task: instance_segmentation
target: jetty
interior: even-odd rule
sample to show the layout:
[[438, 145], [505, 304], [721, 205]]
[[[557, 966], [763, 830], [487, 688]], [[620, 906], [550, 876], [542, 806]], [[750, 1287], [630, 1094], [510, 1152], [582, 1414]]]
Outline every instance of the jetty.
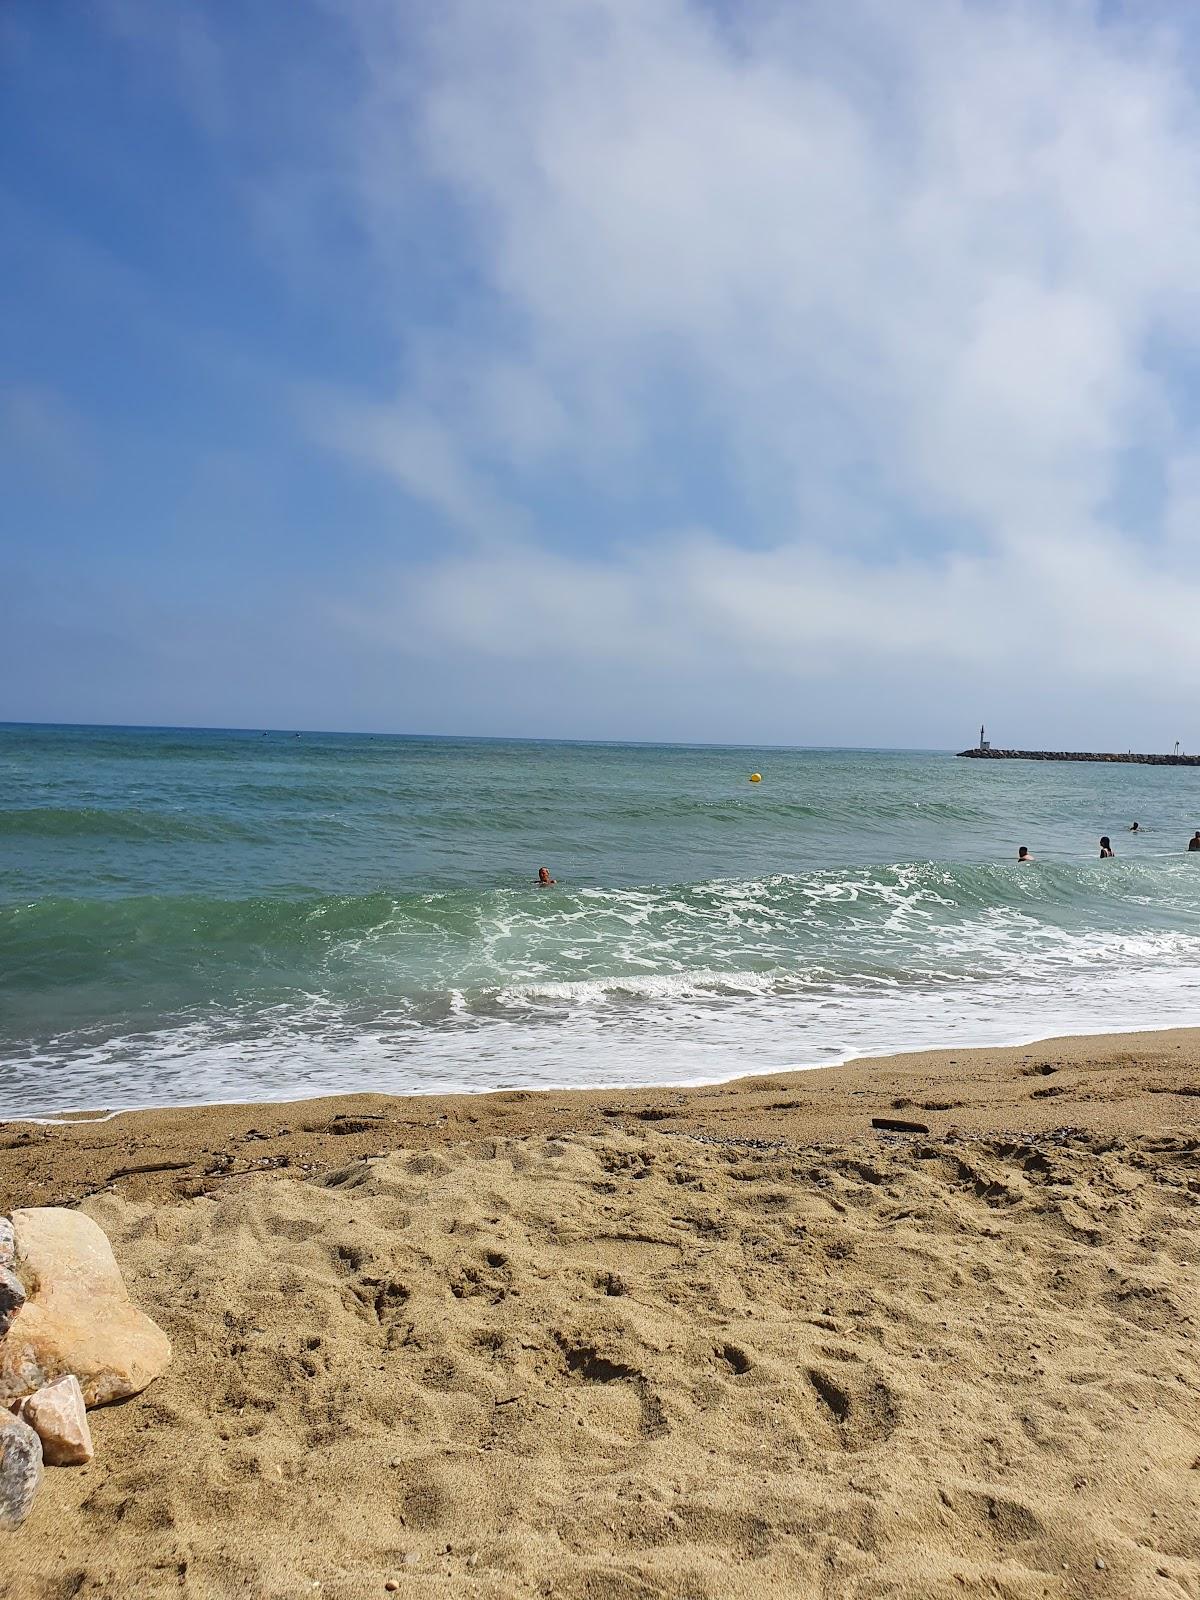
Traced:
[[957, 752], [959, 757], [970, 759], [1106, 763], [1178, 767], [1200, 767], [1200, 755], [1188, 755], [1179, 752], [1178, 746], [1174, 754], [1077, 752], [1069, 751], [1048, 751], [994, 748], [984, 736], [984, 730], [981, 726], [979, 745]]
[[1184, 755], [1141, 753], [1113, 753], [1023, 750], [1015, 749], [988, 749], [970, 748], [957, 753], [960, 757], [978, 759], [1141, 764], [1155, 766], [1186, 767], [1200, 767], [1200, 755]]

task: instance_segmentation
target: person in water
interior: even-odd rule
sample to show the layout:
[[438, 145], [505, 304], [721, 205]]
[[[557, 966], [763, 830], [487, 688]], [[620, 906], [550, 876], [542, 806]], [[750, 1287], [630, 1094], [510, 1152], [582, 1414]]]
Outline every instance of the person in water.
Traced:
[[1017, 860], [1019, 864], [1024, 864], [1036, 860], [1030, 854], [1028, 847], [1023, 845], [1019, 847]]
[[1197, 829], [1189, 842], [1187, 847], [1188, 851], [1200, 851], [1200, 829]]
[[1136, 821], [1129, 826], [1128, 830], [1132, 833], [1136, 833], [1140, 831], [1140, 824]]
[[548, 869], [544, 865], [538, 869], [538, 879], [537, 881], [539, 886], [551, 886], [556, 884], [556, 880], [550, 876]]
[[1100, 859], [1115, 858], [1115, 852], [1112, 848], [1109, 836], [1102, 836], [1100, 840]]

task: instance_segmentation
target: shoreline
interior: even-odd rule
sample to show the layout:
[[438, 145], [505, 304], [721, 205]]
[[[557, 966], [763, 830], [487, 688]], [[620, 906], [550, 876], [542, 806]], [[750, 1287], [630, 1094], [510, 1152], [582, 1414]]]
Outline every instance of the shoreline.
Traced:
[[[393, 1095], [367, 1091], [283, 1101], [239, 1101], [123, 1110], [47, 1120], [20, 1118], [0, 1122], [0, 1212], [8, 1205], [68, 1203], [111, 1186], [139, 1194], [204, 1194], [207, 1182], [267, 1170], [311, 1170], [328, 1160], [386, 1154], [388, 1149], [427, 1149], [488, 1138], [593, 1133], [615, 1126], [653, 1124], [659, 1131], [773, 1139], [799, 1145], [871, 1135], [870, 1117], [912, 1113], [933, 1136], [1047, 1132], [1065, 1126], [1103, 1134], [1192, 1125], [1200, 1111], [1200, 1028], [1163, 1027], [1126, 1032], [1055, 1036], [1008, 1046], [960, 1047], [860, 1058], [834, 1065], [745, 1075], [700, 1085], [500, 1090]], [[246, 1151], [247, 1166], [235, 1168], [228, 1157], [230, 1150]]]
[[1172, 1021], [1163, 1023], [1139, 1022], [1115, 1028], [1104, 1024], [1093, 1029], [1074, 1027], [1068, 1032], [1047, 1031], [980, 1043], [914, 1045], [891, 1051], [867, 1053], [853, 1051], [816, 1063], [791, 1063], [762, 1072], [736, 1072], [725, 1076], [630, 1084], [514, 1084], [478, 1088], [416, 1089], [396, 1091], [368, 1088], [317, 1092], [290, 1098], [240, 1098], [169, 1102], [150, 1101], [121, 1107], [77, 1106], [49, 1112], [0, 1112], [0, 1129], [21, 1124], [46, 1127], [105, 1124], [121, 1117], [171, 1111], [200, 1112], [240, 1107], [302, 1106], [310, 1103], [371, 1095], [393, 1100], [421, 1100], [445, 1098], [484, 1098], [500, 1094], [561, 1095], [600, 1093], [619, 1094], [698, 1091], [731, 1086], [759, 1078], [795, 1075], [903, 1061], [910, 1057], [1020, 1050], [1061, 1041], [1092, 1040], [1118, 1041], [1125, 1038], [1162, 1033], [1196, 1033], [1200, 1042], [1200, 1023], [1192, 1025]]

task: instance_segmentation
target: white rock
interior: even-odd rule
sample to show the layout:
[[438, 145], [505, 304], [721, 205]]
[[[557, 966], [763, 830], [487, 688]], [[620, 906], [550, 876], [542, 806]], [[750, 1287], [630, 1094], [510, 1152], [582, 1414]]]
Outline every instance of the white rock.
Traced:
[[13, 1224], [6, 1218], [0, 1216], [0, 1265], [12, 1265], [15, 1258], [15, 1246]]
[[15, 1211], [13, 1218], [18, 1263], [29, 1296], [10, 1332], [0, 1342], [0, 1405], [31, 1394], [69, 1373], [77, 1375], [87, 1406], [101, 1405], [137, 1393], [162, 1372], [170, 1360], [170, 1343], [161, 1329], [132, 1304], [105, 1233], [86, 1214], [61, 1208], [33, 1208]]
[[86, 1415], [83, 1392], [76, 1375], [68, 1374], [21, 1401], [20, 1418], [36, 1431], [41, 1441], [44, 1463], [51, 1466], [83, 1465], [92, 1459], [94, 1450]]

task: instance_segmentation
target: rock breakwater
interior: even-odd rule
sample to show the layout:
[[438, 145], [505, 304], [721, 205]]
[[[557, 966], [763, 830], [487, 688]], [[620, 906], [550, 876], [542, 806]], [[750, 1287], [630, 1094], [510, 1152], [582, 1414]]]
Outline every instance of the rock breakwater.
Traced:
[[958, 752], [958, 757], [974, 759], [1138, 764], [1156, 766], [1200, 767], [1200, 755], [1148, 754], [1130, 752], [1114, 753], [1027, 750], [974, 747]]

